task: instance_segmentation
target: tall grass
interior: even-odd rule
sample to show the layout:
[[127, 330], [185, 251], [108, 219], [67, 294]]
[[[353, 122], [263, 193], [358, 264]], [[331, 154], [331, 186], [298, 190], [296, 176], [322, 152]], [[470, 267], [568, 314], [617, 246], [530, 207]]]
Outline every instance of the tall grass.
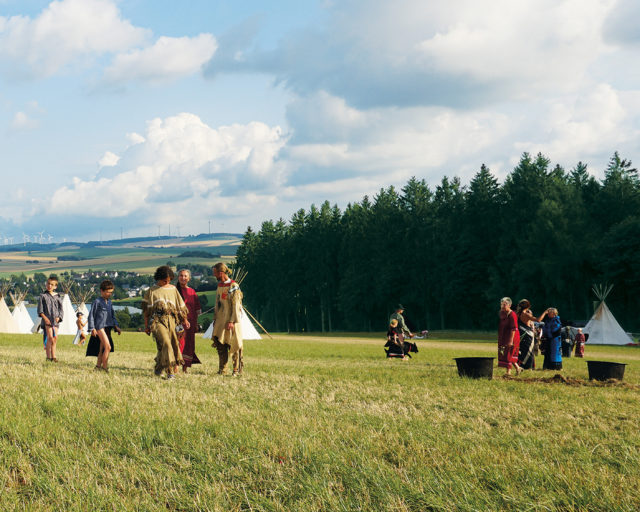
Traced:
[[467, 355], [495, 355], [495, 343], [436, 340], [420, 342], [420, 352], [409, 362], [384, 360], [380, 339], [285, 336], [246, 343], [245, 376], [238, 378], [216, 376], [217, 356], [205, 340], [198, 339], [197, 353], [203, 363], [172, 382], [153, 377], [154, 343], [146, 335], [128, 333], [116, 338], [110, 374], [92, 372], [95, 360], [71, 345], [71, 337], [61, 337], [58, 364], [47, 363], [37, 337], [0, 335], [0, 485], [2, 510], [418, 510], [639, 510], [640, 436], [638, 429], [638, 403], [640, 384], [640, 349], [587, 346], [587, 357], [628, 362], [623, 384], [603, 386], [588, 382], [584, 360], [566, 359], [563, 373], [573, 385], [550, 381], [553, 372], [527, 372], [523, 377], [504, 379], [497, 369], [493, 381], [458, 378], [452, 357]]

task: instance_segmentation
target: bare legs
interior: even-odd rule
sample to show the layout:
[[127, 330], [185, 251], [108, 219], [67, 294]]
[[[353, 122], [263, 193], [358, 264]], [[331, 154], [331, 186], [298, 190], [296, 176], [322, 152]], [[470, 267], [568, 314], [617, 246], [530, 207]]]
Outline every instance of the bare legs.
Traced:
[[46, 337], [47, 341], [45, 351], [46, 349], [46, 354], [47, 360], [53, 361], [57, 362], [56, 354], [57, 334], [57, 329], [50, 325], [46, 325], [45, 328]]
[[96, 366], [104, 370], [108, 370], [108, 360], [111, 349], [111, 345], [107, 335], [104, 329], [100, 329], [96, 331], [100, 342], [100, 349]]

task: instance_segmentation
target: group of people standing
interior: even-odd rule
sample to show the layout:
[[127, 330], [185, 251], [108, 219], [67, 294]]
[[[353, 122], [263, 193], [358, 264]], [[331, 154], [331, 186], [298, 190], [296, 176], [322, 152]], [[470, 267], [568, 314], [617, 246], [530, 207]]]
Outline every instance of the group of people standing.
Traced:
[[[519, 301], [515, 310], [512, 310], [512, 300], [508, 297], [503, 297], [500, 302], [498, 337], [498, 366], [506, 369], [506, 374], [510, 375], [513, 368], [518, 375], [525, 369], [536, 369], [535, 358], [539, 349], [544, 355], [543, 370], [562, 370], [562, 338], [563, 330], [561, 320], [557, 309], [553, 307], [547, 308], [537, 317], [532, 313], [530, 301], [525, 298]], [[580, 328], [575, 337], [576, 347], [576, 356], [583, 357], [585, 337]]]
[[[188, 269], [178, 271], [177, 285], [172, 284], [175, 275], [171, 267], [165, 265], [157, 268], [154, 274], [155, 285], [149, 288], [143, 297], [142, 306], [146, 334], [153, 337], [157, 350], [154, 369], [155, 375], [173, 379], [180, 368], [186, 373], [191, 366], [200, 362], [195, 352], [195, 335], [198, 330], [197, 318], [202, 313], [200, 302], [194, 289], [188, 286], [191, 275]], [[219, 358], [218, 373], [222, 375], [229, 373], [228, 362], [231, 357], [233, 377], [241, 375], [243, 370], [243, 342], [241, 325], [242, 307], [242, 293], [238, 284], [231, 279], [231, 272], [227, 265], [221, 262], [213, 266], [213, 273], [218, 282], [214, 310], [213, 347], [217, 350]], [[115, 351], [111, 331], [121, 333], [111, 300], [115, 285], [107, 279], [100, 286], [100, 295], [91, 305], [88, 321], [88, 329], [91, 334], [87, 348], [86, 356], [97, 356], [96, 370], [108, 372], [109, 353]], [[55, 291], [59, 280], [53, 275], [47, 280], [45, 291], [40, 295], [38, 303], [38, 315], [41, 319], [47, 361], [56, 362], [57, 328], [63, 317], [62, 301]], [[80, 314], [78, 320], [78, 330], [85, 329]]]

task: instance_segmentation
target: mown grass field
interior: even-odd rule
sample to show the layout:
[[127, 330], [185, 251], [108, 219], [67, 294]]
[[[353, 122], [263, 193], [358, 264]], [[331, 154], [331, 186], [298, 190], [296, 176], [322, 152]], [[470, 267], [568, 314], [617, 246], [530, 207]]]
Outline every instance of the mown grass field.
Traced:
[[242, 378], [218, 377], [214, 350], [200, 337], [197, 352], [203, 364], [172, 382], [152, 376], [153, 341], [143, 334], [125, 333], [116, 339], [110, 374], [91, 372], [95, 360], [71, 345], [71, 337], [61, 337], [58, 364], [47, 363], [37, 336], [0, 335], [0, 509], [5, 510], [261, 510], [278, 511], [377, 510], [390, 511], [461, 510], [634, 511], [640, 509], [640, 438], [638, 406], [640, 395], [640, 349], [624, 347], [587, 347], [587, 357], [628, 363], [623, 383], [605, 385], [588, 382], [585, 360], [567, 359], [563, 373], [570, 384], [553, 380], [554, 372], [535, 371], [507, 380], [497, 368], [491, 381], [458, 378], [452, 357], [470, 355], [496, 355], [494, 342], [438, 339], [419, 342], [420, 352], [409, 362], [385, 360], [380, 337], [285, 336], [246, 343], [245, 374]]

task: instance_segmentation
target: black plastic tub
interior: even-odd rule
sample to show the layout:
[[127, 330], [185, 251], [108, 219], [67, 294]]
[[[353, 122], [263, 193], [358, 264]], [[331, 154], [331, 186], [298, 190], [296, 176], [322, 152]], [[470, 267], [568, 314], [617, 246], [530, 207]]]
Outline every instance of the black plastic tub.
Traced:
[[490, 357], [460, 357], [455, 359], [457, 366], [459, 377], [482, 378], [492, 379], [493, 375], [493, 360], [496, 358]]
[[589, 378], [591, 380], [593, 379], [601, 381], [605, 381], [609, 379], [616, 379], [621, 380], [623, 379], [626, 363], [620, 363], [604, 361], [585, 361], [587, 362]]

